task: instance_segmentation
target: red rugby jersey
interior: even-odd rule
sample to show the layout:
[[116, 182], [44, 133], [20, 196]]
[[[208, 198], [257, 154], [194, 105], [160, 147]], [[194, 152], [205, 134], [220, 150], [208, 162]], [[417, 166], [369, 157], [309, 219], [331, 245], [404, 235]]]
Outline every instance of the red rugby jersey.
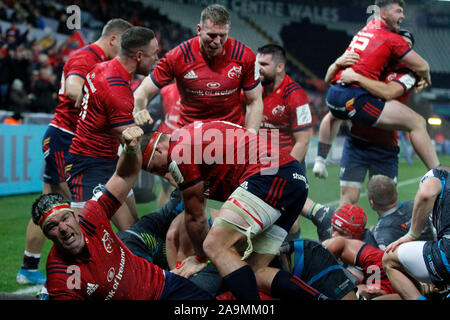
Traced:
[[384, 270], [382, 266], [382, 259], [384, 251], [367, 244], [364, 244], [359, 251], [355, 260], [355, 265], [360, 267], [363, 269], [364, 277], [363, 283], [367, 284], [378, 285], [380, 289], [384, 290], [387, 294], [396, 293], [390, 282], [387, 275]]
[[121, 204], [106, 190], [98, 198], [88, 201], [79, 216], [79, 223], [86, 243], [85, 245], [89, 253], [89, 257], [84, 256], [72, 257], [65, 256], [54, 245], [49, 254], [47, 262], [47, 279], [46, 286], [51, 299], [64, 300], [68, 299], [73, 300], [152, 300], [159, 299], [163, 290], [165, 278], [164, 271], [159, 267], [132, 253], [115, 234], [109, 220]]
[[279, 140], [280, 148], [289, 153], [290, 153], [295, 143], [293, 132], [304, 130], [311, 128], [312, 124], [312, 118], [309, 104], [309, 100], [304, 90], [291, 78], [286, 74], [283, 80], [279, 87], [274, 90], [270, 95], [263, 94], [263, 102], [264, 106], [261, 127], [270, 130], [279, 129]]
[[131, 79], [130, 73], [125, 70], [118, 60], [115, 58], [109, 61], [97, 64], [86, 77], [84, 88], [85, 93], [80, 110], [80, 115], [76, 129], [76, 133], [69, 151], [74, 154], [111, 160], [118, 159], [118, 154], [119, 140], [112, 130], [113, 128], [134, 123], [134, 119], [132, 114], [134, 105], [134, 100], [132, 91], [130, 87]]
[[175, 78], [180, 95], [182, 106], [179, 125], [183, 126], [198, 120], [205, 121], [222, 120], [244, 125], [244, 115], [240, 103], [240, 89], [251, 90], [259, 84], [259, 68], [255, 67], [256, 63], [256, 57], [252, 50], [237, 40], [230, 38], [225, 42], [223, 52], [218, 56], [211, 59], [206, 59], [201, 52], [199, 41], [199, 37], [195, 37], [182, 43], [167, 53], [160, 61], [150, 76], [155, 84], [160, 88], [168, 84]]
[[177, 87], [175, 83], [172, 83], [162, 88], [160, 93], [162, 102], [162, 109], [164, 117], [161, 123], [158, 128], [158, 131], [161, 132], [170, 134], [175, 129], [179, 128], [178, 122], [179, 120], [181, 109], [180, 95], [179, 95]]
[[[352, 67], [356, 72], [371, 79], [378, 80], [390, 61], [394, 59], [399, 60], [408, 53], [411, 49], [403, 37], [398, 34], [391, 31], [385, 23], [374, 19], [369, 22], [366, 26], [355, 35], [346, 51], [353, 51], [359, 54], [360, 58]], [[337, 82], [340, 78], [342, 70], [333, 78], [332, 83]]]
[[249, 177], [262, 171], [276, 169], [284, 164], [297, 160], [285, 152], [279, 149], [277, 145], [273, 146], [264, 138], [264, 132], [256, 135], [235, 124], [222, 121], [214, 121], [212, 122], [196, 122], [176, 130], [172, 134], [170, 142], [168, 163], [170, 172], [179, 185], [181, 190], [185, 189], [201, 181], [205, 182], [205, 193], [208, 198], [224, 202], [236, 188]]
[[[350, 134], [356, 138], [370, 142], [381, 147], [386, 147], [391, 148], [398, 145], [398, 132], [395, 130], [385, 130], [374, 127], [368, 126], [356, 121], [352, 121], [352, 125]], [[398, 82], [404, 89], [404, 94], [396, 99], [398, 101], [405, 104], [409, 98], [416, 83], [416, 78], [413, 72], [405, 67], [404, 65], [396, 65], [395, 67], [391, 68], [382, 76], [382, 80], [386, 83], [393, 81]]]
[[60, 84], [60, 88], [58, 94], [58, 104], [56, 107], [54, 117], [50, 123], [51, 125], [61, 129], [69, 133], [75, 134], [76, 126], [78, 118], [79, 109], [75, 108], [75, 103], [65, 95], [65, 81], [70, 76], [78, 76], [85, 79], [88, 72], [98, 63], [106, 60], [106, 56], [103, 50], [97, 45], [93, 43], [78, 50], [72, 53], [64, 66]]

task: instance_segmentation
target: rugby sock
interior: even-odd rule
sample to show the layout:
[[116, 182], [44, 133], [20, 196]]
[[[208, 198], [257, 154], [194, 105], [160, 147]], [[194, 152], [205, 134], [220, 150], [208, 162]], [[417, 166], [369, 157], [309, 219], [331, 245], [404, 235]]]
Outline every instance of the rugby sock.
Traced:
[[34, 254], [27, 252], [29, 251], [24, 251], [23, 261], [22, 265], [22, 269], [33, 270], [37, 270], [39, 265], [40, 259], [40, 254]]
[[315, 289], [311, 287], [298, 277], [285, 270], [280, 270], [275, 276], [272, 283], [271, 288], [271, 296], [275, 298], [284, 299], [315, 300], [329, 300], [326, 296], [322, 294]]
[[416, 300], [426, 300], [428, 299], [424, 296], [421, 296], [415, 299]]
[[318, 151], [317, 155], [322, 157], [322, 158], [326, 159], [330, 150], [332, 145], [327, 143], [324, 143], [319, 141], [318, 144]]
[[242, 267], [225, 276], [223, 279], [230, 290], [236, 298], [238, 300], [260, 300], [256, 279], [253, 271], [249, 265], [246, 265]]

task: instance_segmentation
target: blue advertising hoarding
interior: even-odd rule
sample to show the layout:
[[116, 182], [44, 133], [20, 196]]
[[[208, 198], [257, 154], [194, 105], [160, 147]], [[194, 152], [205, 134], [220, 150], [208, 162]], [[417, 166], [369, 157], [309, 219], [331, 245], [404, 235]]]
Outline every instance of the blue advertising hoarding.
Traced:
[[0, 196], [8, 195], [29, 193], [42, 191], [42, 174], [43, 162], [42, 145], [41, 140], [47, 128], [47, 125], [6, 125], [0, 124]]

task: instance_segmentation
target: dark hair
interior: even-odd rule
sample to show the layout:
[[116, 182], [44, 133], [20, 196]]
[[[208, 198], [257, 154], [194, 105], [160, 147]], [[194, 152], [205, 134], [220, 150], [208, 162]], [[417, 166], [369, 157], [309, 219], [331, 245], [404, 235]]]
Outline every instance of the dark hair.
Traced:
[[221, 25], [226, 25], [226, 24], [230, 25], [230, 15], [226, 8], [223, 6], [219, 4], [212, 4], [207, 7], [201, 12], [201, 18], [200, 22], [203, 27], [204, 23], [207, 19], [211, 20], [214, 24]]
[[279, 63], [286, 63], [286, 53], [285, 49], [281, 46], [276, 44], [268, 44], [258, 48], [257, 52], [260, 54], [272, 54], [273, 58]]
[[33, 222], [38, 225], [41, 218], [48, 210], [58, 204], [65, 204], [70, 205], [70, 202], [61, 195], [57, 193], [51, 193], [49, 194], [44, 194], [37, 198], [33, 204], [31, 212]]
[[412, 47], [414, 47], [415, 41], [414, 37], [412, 33], [405, 29], [402, 29], [397, 33], [404, 37], [408, 38], [412, 43]]
[[132, 25], [127, 21], [123, 19], [119, 18], [115, 18], [108, 21], [103, 28], [102, 31], [101, 37], [105, 37], [116, 34], [121, 34], [128, 29], [132, 27]]
[[381, 8], [384, 8], [389, 5], [393, 4], [397, 4], [403, 8], [405, 3], [404, 4], [404, 0], [376, 0], [375, 3], [375, 5]]
[[151, 29], [144, 27], [140, 27], [136, 26], [128, 29], [123, 33], [121, 37], [120, 46], [121, 46], [120, 51], [126, 54], [126, 55], [130, 55], [134, 54], [137, 50], [142, 49], [149, 44], [150, 41], [155, 37], [155, 33]]

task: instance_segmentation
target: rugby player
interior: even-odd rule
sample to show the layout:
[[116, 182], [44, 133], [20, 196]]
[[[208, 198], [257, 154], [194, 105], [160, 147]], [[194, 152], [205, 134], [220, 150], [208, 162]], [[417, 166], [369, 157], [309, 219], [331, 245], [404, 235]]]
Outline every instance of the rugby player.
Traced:
[[[148, 75], [152, 66], [157, 59], [158, 42], [153, 31], [147, 28], [139, 27], [133, 27], [126, 30], [122, 35], [119, 53], [117, 57], [109, 61], [98, 64], [88, 73], [84, 87], [84, 94], [75, 136], [72, 142], [67, 160], [68, 183], [72, 193], [72, 201], [71, 205], [77, 212], [97, 192], [101, 190], [114, 172], [118, 157], [118, 149], [121, 142], [121, 134], [124, 129], [134, 125], [134, 119], [132, 113], [134, 101], [130, 83], [134, 74]], [[133, 200], [132, 209], [125, 203], [111, 220], [120, 231], [127, 228], [137, 221], [137, 211]]]
[[[195, 250], [197, 261], [204, 262], [209, 258], [216, 267], [230, 290], [237, 299], [259, 299], [258, 288], [275, 298], [298, 297], [313, 299], [321, 299], [325, 297], [302, 281], [286, 271], [267, 267], [277, 253], [306, 199], [308, 186], [304, 171], [297, 160], [284, 151], [273, 148], [260, 135], [256, 135], [235, 124], [221, 121], [197, 122], [174, 131], [171, 136], [156, 132], [142, 139], [143, 169], [162, 176], [170, 172], [182, 191], [186, 228]], [[225, 202], [210, 228], [204, 212], [207, 198]]]
[[120, 299], [139, 300], [194, 299], [211, 299], [210, 295], [182, 277], [169, 272], [133, 254], [115, 234], [109, 221], [124, 201], [136, 180], [142, 164], [142, 159], [139, 141], [144, 132], [138, 127], [127, 127], [121, 134], [125, 145], [118, 162], [117, 168], [103, 190], [99, 192], [88, 202], [77, 216], [70, 207], [68, 201], [58, 194], [43, 195], [34, 202], [32, 210], [33, 222], [41, 227], [45, 235], [54, 243], [47, 261], [47, 280], [46, 287], [51, 299], [76, 300], [107, 300]]
[[[443, 167], [431, 170], [425, 174], [421, 180], [415, 198], [411, 225], [407, 234], [388, 246], [383, 257], [383, 266], [393, 286], [404, 300], [421, 300], [425, 299], [415, 281], [434, 284], [437, 288], [446, 288], [450, 283], [450, 221], [449, 210], [450, 196], [449, 167]], [[433, 224], [437, 232], [437, 241], [417, 241], [430, 216], [431, 212]]]
[[[42, 148], [44, 155], [44, 171], [43, 194], [58, 192], [67, 199], [71, 199], [71, 194], [66, 182], [65, 167], [68, 151], [75, 133], [76, 124], [78, 119], [79, 110], [75, 105], [77, 98], [80, 94], [87, 74], [97, 63], [115, 58], [120, 47], [120, 38], [123, 32], [132, 25], [122, 19], [112, 19], [107, 22], [103, 29], [100, 37], [97, 41], [78, 50], [71, 54], [64, 66], [58, 93], [59, 102], [55, 110], [55, 114], [49, 125], [43, 138]], [[42, 248], [45, 242], [45, 238], [40, 228], [36, 227], [30, 218], [26, 233], [26, 245], [22, 265], [16, 277], [17, 282], [21, 284], [33, 283], [42, 285], [45, 281], [45, 277], [38, 269]]]
[[[342, 82], [341, 76], [344, 69], [340, 69], [331, 81], [332, 84], [327, 94], [327, 105], [330, 111], [329, 116], [330, 126], [319, 133], [319, 142], [330, 145], [336, 134], [340, 124], [344, 120], [350, 120], [383, 129], [390, 130], [403, 130], [410, 133], [411, 141], [415, 150], [424, 163], [429, 169], [437, 167], [439, 163], [436, 153], [426, 129], [426, 124], [423, 118], [403, 104], [395, 100], [380, 100], [368, 91], [357, 84], [347, 84]], [[373, 80], [379, 80], [382, 73], [387, 65], [394, 60], [404, 64], [420, 78], [419, 90], [431, 85], [430, 71], [428, 63], [413, 50], [409, 46], [407, 42], [398, 33], [400, 25], [404, 18], [403, 11], [403, 0], [379, 0], [375, 2], [380, 8], [380, 16], [372, 20], [354, 37], [347, 50], [357, 53], [359, 57], [358, 61], [351, 66], [354, 71]], [[319, 146], [319, 150], [326, 149]]]
[[[222, 5], [213, 4], [202, 10], [200, 22], [197, 26], [197, 36], [182, 43], [167, 53], [158, 64], [149, 77], [145, 78], [134, 94], [135, 100], [134, 113], [136, 124], [141, 125], [152, 122], [147, 106], [148, 101], [163, 87], [175, 79], [181, 98], [181, 108], [179, 126], [183, 126], [196, 121], [223, 120], [242, 125], [254, 133], [258, 132], [262, 116], [263, 105], [261, 95], [261, 87], [255, 53], [241, 42], [228, 36], [230, 28], [230, 17], [228, 12]], [[240, 104], [240, 89], [244, 89], [247, 105], [245, 116]]]

